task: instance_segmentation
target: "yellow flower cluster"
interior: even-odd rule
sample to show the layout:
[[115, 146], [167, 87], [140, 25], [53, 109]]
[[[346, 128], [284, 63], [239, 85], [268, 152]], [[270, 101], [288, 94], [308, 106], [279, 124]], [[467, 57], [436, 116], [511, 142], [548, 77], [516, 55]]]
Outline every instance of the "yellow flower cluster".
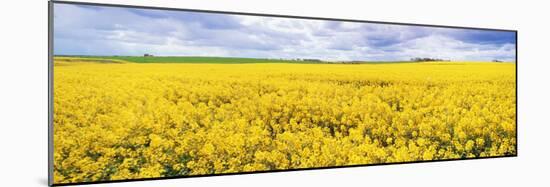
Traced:
[[157, 64], [68, 62], [56, 62], [54, 68], [54, 183], [83, 182], [173, 176], [210, 174], [383, 163], [512, 155], [516, 154], [516, 124], [515, 65], [505, 63], [453, 63], [449, 62], [359, 65], [326, 64]]

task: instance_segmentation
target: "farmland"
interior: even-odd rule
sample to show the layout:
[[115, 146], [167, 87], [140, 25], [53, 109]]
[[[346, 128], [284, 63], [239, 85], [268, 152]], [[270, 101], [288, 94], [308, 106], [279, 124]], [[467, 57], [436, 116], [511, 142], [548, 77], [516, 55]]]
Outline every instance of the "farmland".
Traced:
[[[200, 63], [215, 64], [236, 64], [259, 63], [290, 63], [295, 61], [278, 59], [252, 58], [245, 58], [223, 57], [210, 57], [176, 56], [152, 56], [148, 57], [138, 56], [75, 56], [64, 56], [58, 58], [63, 59], [96, 60], [106, 60], [104, 59], [123, 61], [135, 63], [195, 63], [202, 64]], [[303, 63], [308, 63], [306, 62], [300, 62]]]
[[196, 175], [386, 163], [516, 155], [516, 89], [515, 64], [480, 62], [443, 62], [342, 64], [289, 63], [285, 61], [230, 58], [189, 58], [184, 60], [171, 58], [117, 57], [106, 59], [64, 57], [54, 60], [54, 177], [56, 183], [99, 181], [174, 176]]
[[[57, 57], [58, 61], [96, 61], [94, 62], [109, 61], [125, 62], [136, 63], [187, 63], [204, 64], [202, 63], [211, 64], [238, 64], [261, 63], [284, 63], [307, 64], [332, 63], [342, 63], [340, 62], [320, 62], [308, 61], [292, 59], [280, 59], [258, 58], [247, 58], [225, 57], [212, 57], [190, 56], [151, 56], [147, 57], [141, 56], [61, 56]], [[362, 62], [355, 62], [358, 63], [379, 64], [392, 63], [412, 63], [409, 61], [364, 61]]]

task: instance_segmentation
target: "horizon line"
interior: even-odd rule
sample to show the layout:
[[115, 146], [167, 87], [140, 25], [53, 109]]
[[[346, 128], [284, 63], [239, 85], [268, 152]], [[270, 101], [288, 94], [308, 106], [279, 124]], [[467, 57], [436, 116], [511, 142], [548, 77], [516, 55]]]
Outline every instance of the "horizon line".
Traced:
[[330, 60], [315, 58], [279, 58], [257, 57], [245, 57], [223, 56], [197, 56], [175, 55], [152, 55], [148, 56], [142, 55], [74, 55], [58, 54], [54, 54], [53, 57], [141, 57], [145, 58], [166, 57], [187, 57], [210, 58], [221, 58], [244, 59], [258, 59], [271, 60], [294, 61], [309, 61], [332, 62], [415, 62], [414, 58], [432, 59], [431, 60], [419, 61], [418, 62], [434, 61], [447, 62], [490, 62], [511, 63], [515, 63], [515, 60], [509, 61], [496, 59], [490, 60], [460, 60], [446, 59], [423, 57], [415, 57], [408, 60]]

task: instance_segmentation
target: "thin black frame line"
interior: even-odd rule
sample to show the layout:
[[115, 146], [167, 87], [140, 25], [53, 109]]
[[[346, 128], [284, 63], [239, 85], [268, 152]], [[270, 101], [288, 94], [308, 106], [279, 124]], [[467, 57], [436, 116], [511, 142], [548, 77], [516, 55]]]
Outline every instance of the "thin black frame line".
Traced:
[[255, 13], [245, 12], [220, 11], [218, 10], [194, 9], [180, 8], [161, 7], [153, 6], [127, 5], [118, 4], [102, 3], [80, 2], [76, 1], [52, 0], [52, 2], [60, 4], [71, 4], [82, 5], [101, 6], [108, 7], [131, 8], [157, 10], [184, 11], [206, 13], [226, 14], [241, 15], [253, 16], [274, 17], [283, 18], [306, 19], [313, 20], [336, 21], [357, 22], [361, 23], [384, 24], [396, 25], [411, 26], [433, 27], [442, 28], [469, 29], [496, 31], [514, 32], [518, 30], [510, 29], [506, 29], [486, 28], [478, 27], [456, 26], [447, 25], [427, 24], [410, 23], [396, 22], [383, 21], [361, 20], [352, 19], [336, 18], [317, 17], [303, 16], [296, 16], [276, 14]]
[[518, 92], [519, 88], [518, 87], [518, 46], [518, 31], [514, 31], [515, 33], [515, 84], [516, 88], [515, 93], [515, 100], [516, 98], [515, 105], [516, 103], [515, 109], [515, 113], [516, 113], [515, 117], [515, 121], [516, 125], [515, 126], [516, 137], [515, 143], [516, 155], [517, 157], [519, 152], [518, 149], [518, 141], [519, 137], [518, 124], [518, 99], [519, 101]]
[[325, 167], [301, 168], [288, 169], [266, 170], [257, 171], [241, 172], [230, 173], [208, 174], [194, 175], [182, 176], [160, 177], [130, 179], [113, 180], [107, 181], [80, 182], [74, 183], [63, 183], [53, 184], [50, 186], [60, 186], [83, 185], [111, 183], [133, 182], [142, 181], [150, 181], [161, 180], [174, 179], [197, 178], [207, 177], [228, 176], [233, 176], [255, 174], [273, 173], [292, 172], [300, 171], [319, 170], [341, 169], [352, 168], [377, 166], [400, 165], [427, 163], [450, 162], [454, 161], [475, 160], [479, 160], [499, 158], [512, 158], [517, 157], [517, 154], [513, 155], [494, 156], [475, 158], [448, 159], [434, 160], [423, 160], [406, 162], [381, 163], [364, 165], [360, 164], [356, 165], [331, 166]]
[[346, 19], [324, 18], [296, 16], [248, 13], [204, 10], [190, 9], [154, 7], [127, 5], [109, 4], [81, 2], [49, 0], [48, 7], [52, 9], [48, 13], [48, 58], [48, 71], [49, 75], [48, 80], [49, 111], [48, 122], [48, 133], [51, 133], [51, 139], [49, 134], [48, 138], [49, 146], [51, 145], [52, 150], [48, 149], [49, 153], [48, 156], [53, 159], [53, 70], [53, 48], [54, 50], [53, 41], [53, 12], [55, 3], [89, 5], [99, 6], [118, 7], [135, 8], [159, 10], [186, 11], [210, 13], [261, 16], [276, 17], [306, 19], [324, 20], [339, 21], [369, 23], [401, 25], [446, 28], [498, 31], [514, 32], [516, 41], [515, 46], [515, 55], [516, 91], [516, 105], [515, 109], [516, 115], [515, 121], [516, 137], [515, 154], [483, 157], [430, 160], [421, 160], [406, 162], [398, 162], [384, 163], [366, 164], [348, 165], [323, 167], [299, 168], [280, 170], [269, 170], [244, 172], [211, 174], [163, 177], [128, 179], [102, 181], [67, 183], [59, 183], [55, 184], [53, 178], [53, 160], [48, 160], [48, 176], [49, 186], [59, 186], [80, 185], [95, 184], [112, 183], [129, 182], [174, 179], [191, 178], [238, 175], [285, 172], [330, 169], [390, 165], [424, 163], [432, 163], [452, 161], [479, 160], [497, 158], [503, 158], [518, 157], [518, 118], [517, 114], [518, 110], [518, 30], [497, 29], [469, 27], [450, 26], [419, 24], [375, 21], [353, 20]]

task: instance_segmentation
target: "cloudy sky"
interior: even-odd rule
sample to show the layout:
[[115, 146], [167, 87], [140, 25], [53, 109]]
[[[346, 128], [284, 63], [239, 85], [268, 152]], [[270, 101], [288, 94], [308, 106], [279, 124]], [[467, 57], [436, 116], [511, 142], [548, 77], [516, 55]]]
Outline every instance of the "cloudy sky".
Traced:
[[441, 28], [413, 26], [299, 19], [221, 14], [111, 7], [103, 7], [84, 5], [54, 4], [54, 54], [59, 55], [141, 55], [148, 53], [158, 56], [213, 56], [267, 58], [313, 58], [327, 60], [408, 60], [414, 57], [425, 57], [455, 60], [478, 60], [489, 61], [495, 59], [509, 61], [515, 60], [515, 33], [511, 32]]

